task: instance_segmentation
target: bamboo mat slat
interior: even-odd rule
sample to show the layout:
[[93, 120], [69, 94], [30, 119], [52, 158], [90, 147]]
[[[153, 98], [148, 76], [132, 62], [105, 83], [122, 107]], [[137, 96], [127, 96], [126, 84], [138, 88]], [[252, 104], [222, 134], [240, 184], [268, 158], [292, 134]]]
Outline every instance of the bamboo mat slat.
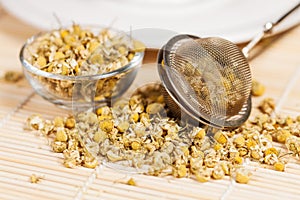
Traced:
[[33, 90], [27, 86], [27, 87], [16, 88], [14, 85], [2, 83], [0, 82], [0, 92], [1, 90], [0, 97], [0, 111], [1, 109], [0, 116], [0, 126], [2, 125], [3, 121], [7, 120], [13, 112], [17, 111], [22, 104], [33, 94]]

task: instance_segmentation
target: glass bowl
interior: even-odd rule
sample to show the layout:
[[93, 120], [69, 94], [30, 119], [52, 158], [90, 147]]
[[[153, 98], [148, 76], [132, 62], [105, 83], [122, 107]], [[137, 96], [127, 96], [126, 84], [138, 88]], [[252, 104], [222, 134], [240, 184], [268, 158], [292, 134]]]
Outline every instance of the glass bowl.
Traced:
[[[138, 70], [142, 63], [144, 55], [144, 51], [134, 52], [132, 59], [130, 59], [129, 63], [115, 70], [99, 74], [84, 75], [70, 76], [52, 73], [42, 70], [30, 63], [28, 59], [33, 55], [29, 47], [45, 33], [41, 33], [28, 39], [21, 49], [19, 57], [23, 68], [24, 75], [37, 94], [52, 103], [63, 108], [73, 110], [82, 110], [109, 104], [116, 100], [125, 93], [132, 83], [136, 76]], [[92, 26], [92, 32], [95, 33], [100, 32], [104, 28]], [[108, 29], [115, 34], [125, 34], [123, 33], [112, 29]]]

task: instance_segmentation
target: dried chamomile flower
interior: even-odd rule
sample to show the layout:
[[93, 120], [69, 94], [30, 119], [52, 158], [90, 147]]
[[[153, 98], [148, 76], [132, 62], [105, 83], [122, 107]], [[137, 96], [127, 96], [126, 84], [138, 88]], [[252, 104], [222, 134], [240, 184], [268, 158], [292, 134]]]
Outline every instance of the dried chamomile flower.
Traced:
[[222, 161], [220, 164], [221, 167], [224, 172], [225, 175], [231, 175], [232, 169], [233, 171], [233, 166], [230, 162], [226, 161]]
[[118, 128], [119, 132], [123, 133], [128, 130], [128, 129], [130, 125], [128, 121], [124, 121], [120, 122], [117, 126], [117, 130]]
[[293, 124], [295, 120], [291, 117], [289, 116], [288, 115], [285, 119], [285, 125], [289, 126]]
[[299, 157], [300, 153], [300, 138], [295, 136], [291, 136], [289, 137], [288, 137], [285, 143], [286, 146], [288, 150], [294, 154], [295, 156]]
[[98, 163], [97, 159], [90, 155], [85, 155], [83, 161], [83, 166], [89, 168], [93, 168], [91, 169], [97, 168], [95, 167], [99, 164]]
[[195, 174], [201, 167], [202, 169], [203, 163], [203, 157], [199, 156], [200, 157], [191, 157], [189, 160], [190, 168], [191, 172]]
[[186, 177], [187, 173], [187, 169], [185, 164], [180, 164], [180, 165], [173, 167], [173, 176], [176, 177], [181, 178]]
[[187, 146], [182, 146], [181, 149], [182, 152], [185, 157], [186, 157], [190, 154], [189, 147]]
[[211, 170], [206, 168], [204, 168], [200, 169], [197, 173], [196, 171], [195, 176], [196, 180], [203, 183], [209, 181], [212, 175], [212, 171]]
[[52, 150], [57, 153], [62, 153], [66, 148], [67, 150], [67, 142], [59, 141], [53, 141], [51, 144]]
[[108, 137], [107, 133], [101, 130], [101, 129], [99, 130], [98, 130], [94, 133], [93, 140], [97, 143], [103, 143]]
[[249, 151], [249, 149], [245, 147], [240, 147], [242, 148], [238, 148], [237, 151], [238, 151], [240, 156], [244, 157], [244, 156], [248, 155]]
[[114, 122], [111, 120], [102, 120], [104, 121], [101, 121], [100, 120], [99, 125], [101, 129], [102, 130], [108, 133], [111, 132], [114, 127]]
[[214, 138], [217, 142], [221, 144], [225, 144], [227, 141], [227, 136], [223, 133], [225, 132], [219, 131], [215, 133]]
[[206, 132], [205, 129], [199, 127], [195, 127], [193, 131], [194, 133], [195, 131], [195, 139], [200, 139], [200, 140], [204, 138], [206, 136]]
[[135, 112], [131, 114], [130, 115], [130, 121], [132, 122], [136, 122], [134, 123], [138, 122], [139, 118], [139, 113]]
[[30, 182], [32, 183], [36, 183], [40, 182], [40, 181], [43, 177], [38, 176], [34, 174], [33, 173], [30, 177]]
[[217, 164], [219, 162], [219, 158], [216, 153], [215, 151], [211, 151], [205, 155], [204, 162], [205, 167], [212, 168], [214, 168]]
[[251, 120], [252, 123], [256, 124], [261, 127], [270, 120], [270, 118], [268, 114], [264, 113], [259, 113], [259, 114], [255, 116], [254, 120]]
[[279, 153], [277, 149], [273, 147], [266, 149], [264, 152], [265, 155], [275, 154], [277, 157], [279, 154]]
[[202, 158], [203, 160], [204, 156], [204, 154], [203, 150], [202, 152], [200, 148], [193, 145], [191, 146], [190, 147], [190, 153], [191, 157], [196, 158]]
[[254, 80], [252, 81], [252, 85], [251, 94], [254, 96], [262, 96], [265, 92], [265, 86], [256, 80]]
[[262, 113], [265, 113], [269, 115], [273, 112], [275, 108], [275, 104], [274, 99], [270, 98], [265, 98], [260, 104], [258, 107]]
[[139, 122], [137, 123], [132, 125], [133, 131], [138, 137], [141, 137], [146, 135], [147, 134], [145, 125], [143, 123]]
[[120, 153], [116, 151], [112, 150], [108, 150], [106, 153], [106, 155], [107, 159], [111, 162], [116, 162], [120, 161], [124, 159], [124, 156]]
[[223, 149], [223, 145], [219, 143], [215, 143], [213, 147], [215, 151], [219, 151]]
[[145, 108], [145, 100], [141, 95], [137, 94], [132, 96], [131, 97], [129, 100], [128, 104], [123, 105], [124, 107], [128, 107], [131, 111], [132, 113], [136, 113], [140, 114], [144, 112]]
[[217, 179], [215, 180], [223, 179], [225, 175], [225, 174], [221, 165], [216, 165], [213, 170], [212, 173], [212, 178]]
[[136, 183], [134, 179], [132, 178], [130, 178], [127, 182], [127, 184], [132, 186], [136, 186]]
[[7, 82], [11, 83], [15, 83], [19, 81], [24, 77], [23, 73], [15, 71], [8, 71], [6, 72], [5, 72], [4, 76], [4, 80]]
[[245, 143], [246, 147], [250, 150], [250, 148], [253, 148], [258, 145], [256, 140], [252, 139], [254, 138], [250, 138], [246, 140]]
[[64, 157], [64, 166], [68, 167], [69, 168], [75, 168], [80, 162], [81, 164], [81, 159], [80, 152], [77, 150], [71, 150], [66, 149], [63, 153]]
[[41, 118], [41, 116], [34, 114], [27, 118], [27, 128], [29, 128], [31, 130], [42, 130], [44, 127], [44, 119]]
[[51, 134], [54, 130], [55, 128], [53, 122], [50, 120], [44, 120], [44, 124], [42, 129], [40, 131], [43, 135], [47, 135]]
[[106, 116], [110, 116], [111, 114], [111, 109], [107, 106], [103, 106], [105, 107], [101, 107], [96, 110], [96, 113], [99, 117], [99, 115]]
[[258, 160], [263, 157], [263, 153], [262, 152], [259, 148], [260, 147], [253, 147], [255, 148], [251, 148], [250, 151], [251, 158], [256, 159], [254, 160]]
[[147, 84], [141, 87], [137, 88], [133, 95], [133, 96], [138, 95], [139, 95], [142, 100], [143, 98], [143, 102], [144, 102], [148, 105], [152, 103], [159, 103], [164, 104], [164, 98], [162, 94], [161, 93], [162, 89], [162, 85], [159, 83], [149, 83], [151, 84]]
[[71, 129], [75, 127], [76, 122], [74, 118], [75, 117], [68, 117], [65, 122], [65, 127]]
[[149, 104], [146, 108], [146, 113], [151, 114], [157, 114], [163, 111], [164, 111], [164, 105], [160, 103], [153, 103]]
[[141, 145], [139, 141], [133, 141], [131, 144], [132, 151], [133, 150], [139, 150], [141, 147]]
[[64, 127], [64, 121], [63, 117], [58, 116], [54, 118], [54, 126], [57, 127]]
[[275, 131], [274, 131], [272, 135], [275, 141], [282, 143], [286, 143], [285, 142], [287, 139], [288, 138], [291, 136], [290, 131], [285, 129], [279, 129]]
[[66, 132], [66, 129], [62, 127], [58, 127], [56, 131], [56, 141], [65, 142], [68, 140], [68, 136]]
[[285, 164], [282, 162], [279, 161], [277, 162], [273, 165], [275, 170], [278, 171], [284, 171], [285, 169]]
[[246, 184], [249, 182], [251, 175], [251, 173], [246, 169], [242, 168], [238, 168], [237, 170], [236, 168], [235, 177], [235, 181], [239, 183]]
[[195, 138], [193, 141], [194, 146], [195, 146], [201, 150], [202, 151], [204, 151], [210, 149], [212, 145], [211, 146], [211, 141], [209, 137], [207, 136], [206, 136], [202, 139]]
[[243, 147], [245, 144], [245, 138], [242, 136], [237, 136], [233, 141], [233, 142], [236, 146], [236, 147], [240, 148], [238, 147]]
[[273, 165], [278, 162], [278, 156], [276, 154], [272, 153], [271, 154], [265, 155], [264, 159], [264, 163], [271, 165]]
[[243, 162], [243, 158], [239, 156], [235, 156], [234, 159], [234, 163], [237, 164], [241, 165]]

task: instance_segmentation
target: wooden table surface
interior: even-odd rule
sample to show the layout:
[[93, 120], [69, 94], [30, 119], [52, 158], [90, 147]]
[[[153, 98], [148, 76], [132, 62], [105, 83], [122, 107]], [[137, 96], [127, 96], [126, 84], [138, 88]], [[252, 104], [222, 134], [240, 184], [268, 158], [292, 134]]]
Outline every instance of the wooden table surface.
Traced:
[[[50, 118], [61, 113], [66, 114], [67, 112], [50, 104], [34, 93], [26, 80], [16, 84], [6, 83], [0, 79], [0, 199], [143, 199], [284, 199], [300, 199], [300, 163], [296, 162], [287, 166], [287, 171], [282, 173], [257, 167], [253, 173], [253, 178], [248, 185], [237, 184], [228, 178], [224, 180], [210, 182], [202, 184], [190, 179], [175, 179], [169, 176], [165, 178], [126, 173], [101, 166], [94, 170], [80, 167], [73, 169], [67, 169], [62, 164], [62, 155], [51, 152], [50, 148], [45, 138], [23, 130], [23, 125], [27, 117], [34, 113], [39, 113], [44, 116]], [[267, 39], [258, 45], [252, 53], [249, 60], [253, 77], [266, 86], [266, 92], [262, 97], [254, 98], [254, 107], [262, 98], [271, 97], [276, 100], [276, 113], [295, 115], [300, 115], [300, 25], [283, 33]], [[21, 65], [18, 58], [20, 48], [27, 38], [40, 31], [36, 28], [29, 25], [10, 15], [0, 8], [0, 77], [8, 70], [22, 71]], [[155, 67], [156, 51], [147, 51], [144, 63], [144, 67]], [[40, 183], [34, 184], [30, 183], [29, 178], [33, 173], [43, 177]], [[135, 178], [137, 186], [130, 186], [123, 183], [131, 177]]]

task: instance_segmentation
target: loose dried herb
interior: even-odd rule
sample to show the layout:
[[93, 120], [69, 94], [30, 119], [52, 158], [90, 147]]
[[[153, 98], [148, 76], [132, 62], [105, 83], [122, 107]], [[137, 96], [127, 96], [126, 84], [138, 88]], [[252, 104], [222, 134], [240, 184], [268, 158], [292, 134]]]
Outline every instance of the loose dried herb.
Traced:
[[11, 83], [15, 83], [19, 81], [24, 77], [22, 73], [21, 72], [13, 71], [6, 71], [3, 78], [4, 80], [5, 81]]
[[[221, 179], [227, 176], [232, 176], [239, 183], [248, 183], [251, 173], [242, 166], [246, 159], [251, 161], [270, 166], [276, 171], [284, 171], [287, 160], [287, 156], [292, 155], [299, 157], [300, 151], [300, 117], [280, 116], [272, 117], [264, 112], [250, 119], [240, 127], [234, 130], [220, 130], [215, 133], [213, 140], [207, 136], [205, 127], [197, 127], [187, 124], [182, 124], [164, 114], [168, 112], [160, 92], [160, 85], [154, 85], [135, 93], [128, 101], [121, 101], [110, 107], [106, 106], [98, 109], [94, 112], [83, 112], [78, 114], [75, 122], [73, 117], [57, 117], [51, 122], [41, 119], [37, 114], [28, 119], [28, 124], [32, 129], [41, 131], [46, 135], [54, 134], [56, 136], [52, 144], [54, 151], [64, 153], [65, 159], [64, 163], [68, 167], [74, 167], [78, 165], [94, 168], [97, 164], [96, 157], [102, 161], [116, 163], [126, 167], [141, 168], [146, 170], [146, 174], [158, 176], [169, 175], [180, 178], [185, 177], [191, 177], [201, 182], [205, 182], [211, 179]], [[273, 140], [283, 143], [287, 146], [288, 154], [284, 153], [278, 148], [273, 145]], [[148, 91], [148, 94], [143, 91]]]
[[[83, 28], [76, 24], [68, 28], [63, 28], [45, 33], [35, 38], [33, 42], [28, 44], [26, 48], [31, 54], [25, 58], [29, 63], [41, 70], [58, 75], [69, 76], [81, 76], [107, 73], [121, 68], [129, 63], [134, 56], [136, 51], [140, 51], [142, 49], [141, 44], [132, 41], [125, 33], [115, 32], [105, 28], [99, 32], [88, 28]], [[67, 98], [72, 97], [74, 88], [75, 81], [69, 80], [64, 80], [42, 77], [36, 77], [42, 82], [46, 88], [54, 94], [60, 97]], [[120, 78], [125, 74], [119, 74], [113, 77], [100, 79], [95, 86], [95, 100], [100, 100], [111, 97], [115, 89], [116, 84]], [[82, 88], [82, 90], [86, 90], [88, 88]], [[83, 87], [88, 84], [83, 84]]]
[[265, 86], [256, 80], [254, 80], [252, 81], [252, 85], [251, 94], [254, 96], [262, 96], [265, 92]]
[[41, 182], [39, 181], [43, 178], [34, 174], [33, 173], [30, 177], [30, 182], [35, 184], [39, 182]]
[[136, 186], [136, 183], [134, 179], [132, 178], [130, 178], [127, 182], [127, 184], [132, 186]]
[[63, 153], [64, 157], [64, 161], [63, 163], [66, 167], [73, 168], [80, 165], [84, 166], [88, 168], [95, 168], [98, 164], [97, 159], [91, 155], [85, 147], [81, 139], [75, 126], [75, 120], [72, 116], [66, 117], [57, 117], [52, 121], [44, 119], [38, 115], [31, 115], [27, 120], [27, 128], [34, 130], [40, 131], [41, 133], [49, 138], [54, 138], [50, 143], [53, 151], [57, 153]]

